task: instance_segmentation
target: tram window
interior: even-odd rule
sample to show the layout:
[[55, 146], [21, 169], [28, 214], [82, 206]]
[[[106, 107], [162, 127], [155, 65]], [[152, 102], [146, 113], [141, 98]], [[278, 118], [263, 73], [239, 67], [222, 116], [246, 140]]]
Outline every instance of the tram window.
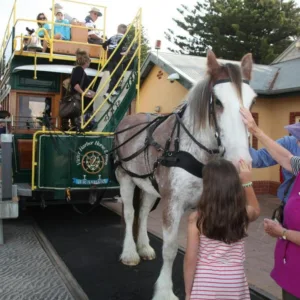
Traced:
[[39, 96], [19, 95], [19, 107], [18, 114], [16, 122], [16, 126], [21, 129], [36, 129], [41, 128], [41, 121], [40, 119], [43, 115], [43, 113], [47, 114], [50, 118], [51, 114], [51, 97]]

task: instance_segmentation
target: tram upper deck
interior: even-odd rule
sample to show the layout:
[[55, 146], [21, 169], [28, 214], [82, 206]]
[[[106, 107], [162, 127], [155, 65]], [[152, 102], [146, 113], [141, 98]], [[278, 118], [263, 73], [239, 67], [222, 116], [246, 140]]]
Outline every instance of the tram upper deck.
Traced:
[[[47, 58], [50, 62], [54, 60], [75, 61], [75, 51], [79, 48], [88, 52], [91, 58], [93, 63], [105, 64], [106, 54], [101, 45], [89, 42], [89, 36], [94, 33], [98, 35], [104, 42], [107, 36], [106, 31], [106, 19], [107, 9], [105, 6], [92, 4], [70, 0], [61, 0], [62, 5], [57, 3], [53, 0], [48, 2], [51, 9], [48, 14], [41, 13], [46, 19], [29, 19], [17, 16], [22, 15], [18, 8], [18, 4], [16, 0], [15, 1], [9, 17], [1, 46], [0, 55], [1, 61], [4, 56], [7, 65], [13, 57], [17, 55], [30, 57]], [[88, 25], [86, 19], [76, 16], [76, 10], [78, 13], [78, 9], [90, 11], [93, 16], [92, 8], [98, 13], [95, 18], [89, 20], [91, 21]], [[57, 25], [61, 27], [65, 27], [69, 28], [70, 34], [70, 38], [66, 39], [58, 39], [55, 31]], [[58, 9], [65, 3], [72, 4], [77, 7], [72, 17], [63, 10]], [[63, 19], [66, 22], [56, 21], [56, 12], [61, 10], [64, 15]], [[47, 51], [43, 54], [41, 45], [45, 42], [49, 45]], [[31, 37], [38, 37], [38, 39], [31, 39]], [[47, 15], [52, 17], [47, 19]], [[100, 26], [98, 29], [96, 26]]]

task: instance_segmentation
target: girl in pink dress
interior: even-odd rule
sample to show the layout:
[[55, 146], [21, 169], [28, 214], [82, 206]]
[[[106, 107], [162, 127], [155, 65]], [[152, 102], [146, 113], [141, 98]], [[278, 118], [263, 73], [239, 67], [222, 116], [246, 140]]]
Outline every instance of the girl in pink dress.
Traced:
[[249, 222], [254, 221], [259, 215], [260, 211], [258, 202], [252, 187], [251, 174], [250, 168], [246, 165], [244, 161], [240, 161], [240, 176], [232, 163], [223, 159], [218, 159], [208, 163], [203, 170], [203, 192], [198, 205], [197, 211], [192, 213], [189, 218], [187, 247], [184, 262], [184, 273], [186, 300], [198, 299], [235, 300], [250, 300], [249, 289], [244, 269], [245, 252], [244, 247], [244, 240]]

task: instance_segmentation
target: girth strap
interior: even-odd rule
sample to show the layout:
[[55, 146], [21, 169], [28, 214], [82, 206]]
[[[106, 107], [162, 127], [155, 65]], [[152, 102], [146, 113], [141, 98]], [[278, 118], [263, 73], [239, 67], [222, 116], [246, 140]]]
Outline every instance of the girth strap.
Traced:
[[195, 176], [202, 178], [202, 172], [204, 165], [204, 164], [198, 161], [194, 156], [187, 152], [183, 151], [173, 152], [170, 151], [165, 153], [165, 156], [160, 157], [158, 160], [159, 164], [160, 164], [166, 167], [179, 167], [185, 170]]

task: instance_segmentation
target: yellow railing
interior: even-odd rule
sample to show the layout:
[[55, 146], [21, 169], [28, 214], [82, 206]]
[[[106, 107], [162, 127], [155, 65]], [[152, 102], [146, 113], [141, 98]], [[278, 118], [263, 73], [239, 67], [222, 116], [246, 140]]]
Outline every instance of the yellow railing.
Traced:
[[84, 129], [93, 119], [105, 104], [109, 100], [105, 99], [100, 106], [95, 109], [93, 113], [88, 120], [84, 121], [84, 115], [88, 110], [90, 106], [92, 106], [99, 95], [109, 83], [112, 77], [123, 62], [126, 56], [123, 56], [117, 65], [114, 70], [107, 79], [98, 90], [93, 98], [88, 105], [84, 108], [84, 98], [86, 94], [89, 90], [95, 83], [99, 75], [105, 68], [119, 48], [122, 44], [123, 40], [127, 37], [132, 27], [135, 26], [135, 34], [133, 39], [128, 47], [127, 51], [128, 53], [137, 41], [137, 47], [129, 62], [126, 67], [115, 86], [109, 94], [107, 98], [109, 98], [115, 90], [125, 75], [125, 74], [135, 58], [138, 57], [138, 82], [136, 87], [137, 89], [137, 103], [139, 103], [139, 97], [140, 75], [140, 71], [141, 65], [140, 61], [141, 55], [141, 44], [142, 26], [141, 19], [142, 15], [142, 11], [140, 8], [133, 21], [128, 27], [127, 31], [119, 43], [106, 62], [99, 71], [98, 71], [93, 80], [87, 88], [82, 95], [81, 103], [82, 105], [81, 128]]
[[12, 10], [9, 17], [8, 22], [6, 27], [1, 45], [0, 54], [0, 60], [3, 59], [4, 52], [8, 43], [10, 37], [12, 33], [13, 28], [16, 21], [16, 4], [17, 0], [15, 0], [13, 6]]
[[[32, 168], [31, 185], [31, 189], [36, 191], [37, 187], [35, 184], [35, 174], [36, 174], [35, 170], [38, 163], [36, 159], [36, 145], [38, 141], [37, 138], [38, 135], [43, 134], [60, 135], [64, 135], [66, 134], [65, 132], [57, 131], [47, 131], [45, 127], [44, 125], [43, 128], [44, 129], [35, 132], [33, 136], [32, 156]], [[85, 132], [85, 135], [101, 136], [111, 136], [115, 133], [111, 132]], [[67, 134], [70, 135], [78, 135], [78, 132], [68, 132]]]
[[[54, 38], [54, 31], [55, 19], [55, 8], [54, 10], [56, 0], [52, 0], [52, 16], [51, 20], [39, 21], [39, 23], [44, 23], [51, 24], [51, 32], [50, 36], [47, 40], [49, 44], [50, 53], [46, 53], [42, 55], [38, 53], [26, 53], [27, 56], [40, 57], [45, 57], [49, 58], [49, 61], [53, 61], [53, 59], [65, 59], [53, 53], [53, 46], [54, 42], [60, 42], [69, 44], [73, 44], [84, 45], [94, 47], [99, 47], [99, 45], [93, 44], [74, 41], [56, 40]], [[10, 37], [12, 33], [13, 28], [16, 28], [18, 23], [24, 22], [37, 23], [37, 19], [30, 19], [20, 18], [16, 19], [17, 0], [15, 0], [8, 22], [1, 45], [0, 54], [0, 59], [2, 59], [7, 45]], [[61, 0], [61, 2], [69, 2], [87, 6], [92, 6], [103, 10], [103, 24], [102, 28], [95, 28], [94, 30], [102, 33], [104, 41], [106, 36], [106, 13], [107, 9], [106, 6], [71, 0]], [[18, 54], [26, 55], [22, 50], [22, 44], [24, 35], [19, 35], [17, 33], [14, 37], [13, 45], [13, 50], [16, 51], [17, 40], [21, 41], [20, 42], [20, 50]], [[101, 56], [94, 59], [93, 58], [93, 62], [99, 62], [99, 67], [104, 64], [105, 60], [105, 55], [104, 51], [100, 51]], [[81, 26], [74, 24], [63, 24], [59, 23], [60, 26], [65, 26], [73, 28], [86, 28], [86, 26]], [[45, 40], [43, 37], [41, 40]], [[74, 58], [71, 60], [75, 60], [75, 56]]]

